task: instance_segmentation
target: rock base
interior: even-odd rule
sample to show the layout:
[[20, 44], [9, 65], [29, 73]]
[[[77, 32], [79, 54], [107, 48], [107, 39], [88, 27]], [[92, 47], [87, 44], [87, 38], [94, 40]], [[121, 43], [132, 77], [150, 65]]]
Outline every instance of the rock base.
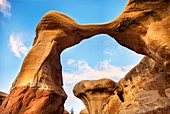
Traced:
[[26, 86], [22, 87], [18, 87], [14, 88], [4, 101], [0, 107], [1, 114], [63, 114], [64, 108], [65, 96], [60, 96], [62, 95], [57, 94], [52, 90], [45, 90], [37, 88], [33, 88]]

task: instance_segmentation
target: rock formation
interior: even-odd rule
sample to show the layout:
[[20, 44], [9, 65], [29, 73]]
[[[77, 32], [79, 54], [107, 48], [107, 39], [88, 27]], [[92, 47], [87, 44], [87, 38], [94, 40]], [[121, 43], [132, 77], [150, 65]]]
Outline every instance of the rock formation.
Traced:
[[[136, 52], [141, 54], [146, 55], [140, 63], [127, 74], [124, 78], [119, 81], [119, 84], [122, 85], [123, 91], [122, 96], [124, 100], [121, 104], [117, 106], [117, 111], [109, 112], [109, 114], [154, 114], [170, 114], [170, 99], [169, 95], [170, 87], [170, 56], [170, 12], [170, 0], [157, 0], [151, 1], [153, 0], [148, 1], [144, 0], [129, 0], [128, 4], [120, 16], [114, 20], [108, 23], [107, 27], [110, 28], [106, 33], [116, 39], [118, 43]], [[121, 100], [118, 98], [112, 98], [113, 104], [116, 104], [117, 100]], [[91, 110], [96, 106], [92, 106], [87, 110]], [[105, 114], [101, 112], [100, 114]]]
[[6, 98], [8, 94], [0, 91], [0, 105], [1, 105], [5, 98]]
[[55, 11], [51, 11], [45, 14], [38, 24], [36, 30], [36, 36], [32, 48], [27, 55], [24, 60], [20, 71], [17, 77], [13, 83], [11, 88], [10, 95], [8, 96], [0, 107], [1, 113], [6, 114], [10, 113], [13, 114], [21, 114], [25, 113], [38, 114], [46, 113], [47, 114], [54, 114], [52, 113], [62, 114], [64, 110], [64, 103], [67, 97], [63, 89], [62, 68], [60, 61], [60, 55], [63, 50], [71, 46], [75, 45], [84, 39], [103, 32], [104, 30], [103, 25], [99, 25], [99, 27], [95, 27], [95, 25], [81, 25], [77, 24], [74, 20], [64, 14]]
[[154, 60], [163, 67], [168, 70], [170, 70], [170, 57], [170, 26], [170, 1], [168, 0], [129, 0], [124, 10], [120, 16], [116, 18], [116, 19], [109, 23], [108, 27], [110, 28], [108, 32], [106, 33], [108, 34], [114, 38], [120, 44], [136, 52], [141, 54], [146, 55]]
[[120, 105], [121, 103], [120, 99], [117, 100], [117, 103], [113, 102], [111, 99], [119, 98], [118, 97], [119, 94], [121, 97], [122, 91], [123, 91], [121, 86], [115, 82], [111, 80], [107, 79], [101, 79], [99, 80], [90, 80], [92, 81], [86, 80], [82, 81], [76, 84], [73, 90], [74, 95], [79, 98], [83, 101], [89, 113], [90, 114], [110, 114], [108, 113], [117, 111], [117, 108], [113, 108], [114, 106], [116, 107]]
[[139, 64], [130, 71], [124, 78], [119, 81], [119, 84], [121, 84], [124, 90], [123, 94], [124, 102], [119, 108], [119, 110], [116, 114], [132, 113], [145, 114], [169, 114], [170, 112], [170, 75], [168, 71], [161, 67], [155, 61], [150, 58], [146, 57], [144, 57]]
[[[88, 96], [90, 95], [86, 95], [87, 92], [88, 92], [93, 95], [90, 96], [90, 97], [94, 96], [98, 96], [99, 99], [102, 95], [99, 94], [92, 91], [95, 91], [95, 87], [92, 87], [98, 84], [96, 81], [92, 81], [94, 85], [90, 86], [92, 90], [88, 91], [83, 91], [83, 89], [86, 89], [86, 86], [81, 86], [79, 85], [84, 83], [84, 81], [78, 83], [75, 87], [74, 92], [81, 92], [79, 96], [78, 97], [76, 93], [75, 95], [79, 98], [81, 98], [83, 102], [87, 102], [88, 100], [88, 103], [84, 103], [89, 111], [90, 113], [88, 114], [126, 114], [124, 113], [131, 114], [169, 114], [170, 112], [170, 75], [168, 71], [167, 71], [152, 59], [148, 57], [144, 57], [139, 64], [132, 69], [127, 75], [118, 82], [118, 86], [120, 84], [123, 91], [120, 95], [118, 93], [119, 97], [115, 97], [118, 95], [114, 95], [114, 97], [110, 97], [108, 100], [107, 104], [104, 106], [110, 106], [110, 108], [106, 110], [110, 112], [107, 113], [103, 111], [105, 111], [104, 107], [100, 113], [95, 113], [91, 110], [95, 110], [98, 105], [96, 103], [92, 105], [89, 103], [94, 101], [94, 99], [89, 99]], [[87, 98], [84, 101], [80, 96]], [[105, 91], [103, 91], [103, 94], [108, 93]], [[103, 105], [107, 102], [103, 101]], [[104, 81], [103, 81], [99, 83], [104, 83]], [[77, 85], [80, 88], [76, 88]], [[108, 103], [113, 102], [110, 104]]]
[[[118, 41], [117, 42], [126, 47], [138, 53], [149, 56], [145, 58], [145, 61], [152, 61], [159, 68], [154, 70], [163, 69], [165, 73], [163, 77], [161, 74], [162, 80], [163, 82], [165, 76], [165, 82], [168, 83], [168, 78], [170, 70], [170, 16], [170, 0], [129, 0], [126, 7], [120, 16], [114, 20], [110, 22], [105, 24], [101, 24], [81, 25], [77, 23], [72, 19], [66, 15], [55, 11], [51, 11], [44, 15], [38, 24], [36, 30], [36, 36], [32, 48], [27, 55], [24, 60], [20, 71], [18, 75], [11, 88], [10, 94], [4, 101], [0, 107], [1, 114], [5, 114], [9, 113], [13, 114], [15, 113], [19, 114], [28, 113], [36, 114], [49, 113], [55, 113], [62, 114], [64, 110], [64, 104], [66, 97], [66, 95], [63, 89], [62, 68], [60, 61], [60, 55], [63, 50], [69, 47], [77, 44], [83, 40], [89, 38], [94, 35], [101, 34], [108, 34]], [[147, 91], [154, 90], [155, 95], [157, 95], [157, 99], [162, 97], [163, 95], [167, 97], [169, 89], [169, 84], [163, 87], [162, 91], [165, 90], [165, 92], [159, 93], [157, 86], [152, 87], [155, 89], [148, 89], [141, 87], [133, 86], [135, 91], [140, 90], [139, 94], [145, 92], [147, 94], [151, 94], [151, 92], [147, 93]], [[155, 83], [157, 83], [160, 75], [159, 72], [158, 75], [153, 73], [153, 79]], [[125, 79], [120, 81], [120, 84], [127, 85], [126, 83], [130, 83], [131, 79], [127, 81], [125, 77]], [[127, 95], [125, 92], [124, 95], [125, 101], [134, 95]], [[141, 81], [135, 78], [132, 82], [136, 83]], [[150, 66], [147, 71], [148, 77], [150, 76]], [[160, 107], [153, 108], [151, 104], [150, 109], [156, 110]], [[140, 79], [143, 79], [142, 76], [136, 76]], [[140, 101], [138, 97], [136, 96], [133, 98], [138, 98], [137, 100]], [[132, 77], [131, 75], [127, 75], [126, 77]], [[133, 102], [137, 99], [132, 99]], [[132, 73], [136, 71], [131, 70]], [[165, 105], [168, 106], [169, 102]], [[141, 71], [141, 74], [145, 72]], [[145, 84], [150, 84], [149, 82]], [[141, 95], [137, 95], [140, 97]]]

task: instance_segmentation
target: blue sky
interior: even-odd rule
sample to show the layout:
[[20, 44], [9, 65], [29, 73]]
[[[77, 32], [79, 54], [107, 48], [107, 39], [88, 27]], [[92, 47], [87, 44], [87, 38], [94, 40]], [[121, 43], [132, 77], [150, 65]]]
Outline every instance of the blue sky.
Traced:
[[[70, 16], [74, 19], [81, 24], [98, 23], [102, 23], [110, 21], [115, 18], [121, 13], [127, 2], [127, 0], [87, 0], [72, 0], [24, 0], [0, 0], [0, 54], [1, 52], [0, 61], [0, 91], [9, 92], [9, 88], [16, 77], [20, 69], [23, 60], [25, 56], [30, 49], [35, 35], [35, 28], [41, 18], [46, 12], [50, 10], [54, 10], [62, 12]], [[112, 38], [107, 35], [102, 34], [83, 41], [77, 45], [67, 49], [62, 53], [61, 58], [63, 69], [64, 87], [69, 97], [66, 102], [65, 106], [68, 111], [73, 107], [75, 114], [78, 114], [80, 110], [84, 107], [83, 103], [78, 99], [73, 96], [72, 90], [74, 85], [78, 82], [85, 79], [92, 79], [109, 78], [117, 81], [121, 78], [135, 65], [140, 61], [143, 56], [139, 55], [120, 45]]]

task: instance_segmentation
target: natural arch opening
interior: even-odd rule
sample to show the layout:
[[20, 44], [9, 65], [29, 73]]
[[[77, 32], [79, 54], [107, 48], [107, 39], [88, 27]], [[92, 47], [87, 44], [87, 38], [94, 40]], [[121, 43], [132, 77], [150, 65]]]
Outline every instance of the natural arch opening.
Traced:
[[66, 109], [69, 110], [74, 109], [75, 113], [79, 113], [84, 107], [84, 106], [83, 102], [74, 96], [72, 92], [75, 84], [83, 80], [97, 80], [103, 78], [108, 78], [113, 80], [117, 82], [122, 78], [123, 78], [128, 71], [137, 64], [138, 64], [141, 59], [144, 55], [140, 55], [124, 47], [117, 43], [114, 39], [107, 35], [101, 34], [102, 35], [97, 35], [92, 37], [92, 38], [82, 41], [81, 43], [67, 49], [62, 52], [61, 57], [61, 61], [63, 69], [62, 68], [63, 74], [64, 88], [68, 96], [68, 97], [65, 104]]

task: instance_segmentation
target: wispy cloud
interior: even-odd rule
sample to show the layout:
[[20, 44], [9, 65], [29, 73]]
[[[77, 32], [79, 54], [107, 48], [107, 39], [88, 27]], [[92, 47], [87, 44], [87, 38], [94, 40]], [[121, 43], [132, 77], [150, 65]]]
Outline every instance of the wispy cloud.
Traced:
[[68, 59], [67, 61], [67, 65], [69, 65], [69, 66], [73, 64], [75, 61], [74, 59]]
[[18, 34], [20, 35], [17, 35], [11, 34], [9, 40], [10, 46], [12, 51], [16, 57], [20, 58], [22, 54], [23, 55], [26, 55], [28, 51], [27, 47], [25, 46], [22, 40], [22, 35]]
[[118, 67], [110, 64], [109, 61], [105, 60], [106, 61], [102, 61], [97, 65], [93, 68], [94, 67], [89, 66], [87, 62], [84, 60], [80, 60], [78, 61], [71, 59], [68, 60], [69, 65], [71, 64], [70, 68], [76, 69], [75, 71], [71, 72], [63, 72], [64, 82], [67, 84], [73, 84], [78, 82], [82, 80], [90, 80], [104, 78], [108, 78], [112, 79], [116, 78], [119, 79], [125, 76], [125, 75], [133, 66], [134, 65], [130, 65]]
[[10, 1], [9, 3], [7, 0], [0, 0], [0, 11], [4, 16], [9, 17], [11, 16], [11, 11], [10, 13], [11, 7]]

